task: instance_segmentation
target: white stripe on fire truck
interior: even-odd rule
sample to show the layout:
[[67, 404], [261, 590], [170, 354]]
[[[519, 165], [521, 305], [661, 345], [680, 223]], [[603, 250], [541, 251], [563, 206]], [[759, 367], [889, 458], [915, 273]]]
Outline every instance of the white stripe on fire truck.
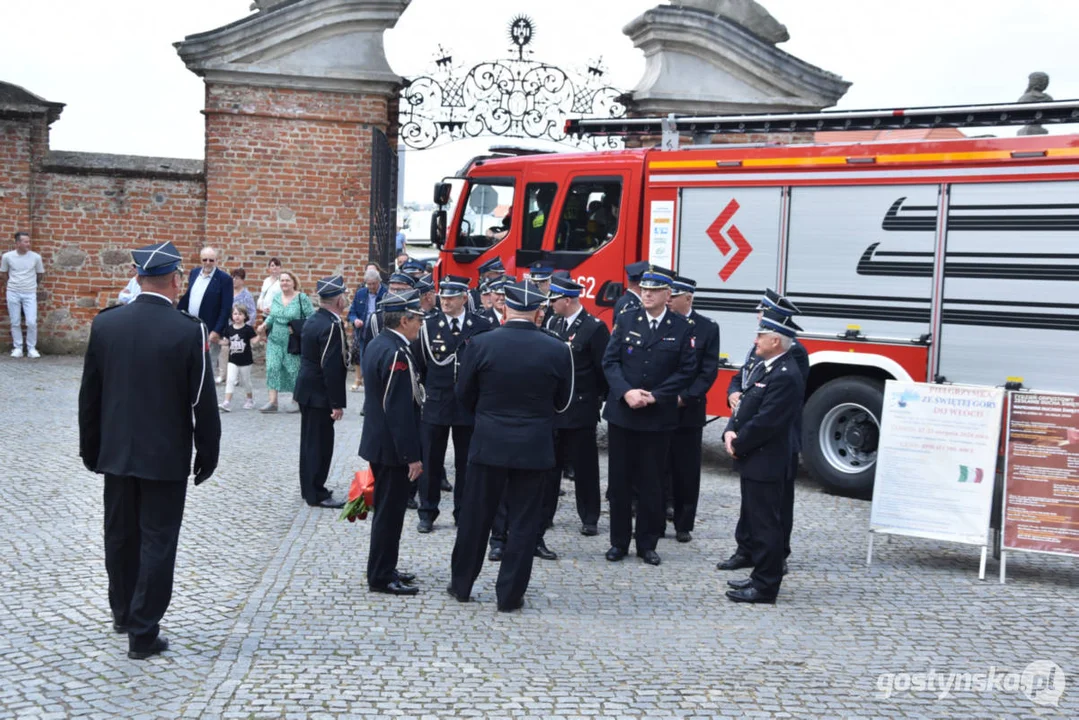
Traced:
[[989, 177], [1043, 175], [1063, 176], [1059, 179], [1075, 179], [1067, 176], [1079, 173], [1079, 165], [1062, 165], [1046, 166], [1033, 166], [980, 168], [937, 168], [914, 170], [879, 170], [819, 171], [809, 170], [798, 172], [772, 173], [751, 173], [735, 171], [724, 173], [676, 174], [671, 175], [654, 173], [649, 175], [649, 182], [660, 184], [679, 184], [713, 182], [720, 182], [725, 185], [772, 180], [844, 180], [886, 178], [925, 178], [927, 182], [944, 177]]

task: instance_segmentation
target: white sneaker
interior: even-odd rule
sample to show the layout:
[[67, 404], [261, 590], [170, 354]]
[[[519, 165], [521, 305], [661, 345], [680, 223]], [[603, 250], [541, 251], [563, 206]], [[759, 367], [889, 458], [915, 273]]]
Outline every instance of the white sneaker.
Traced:
[[245, 410], [250, 410], [255, 408], [255, 404], [253, 399], [249, 399], [244, 403], [243, 408]]
[[39, 358], [41, 357], [39, 352], [35, 349], [30, 349], [28, 352], [28, 357], [31, 358]]
[[223, 377], [216, 377], [215, 379], [215, 383], [218, 384], [223, 384], [225, 380]]
[[24, 355], [22, 347], [15, 347], [11, 353], [11, 357], [16, 358], [22, 358]]
[[223, 412], [227, 412], [225, 413], [231, 412], [231, 407], [229, 402], [226, 401], [219, 404], [219, 409]]

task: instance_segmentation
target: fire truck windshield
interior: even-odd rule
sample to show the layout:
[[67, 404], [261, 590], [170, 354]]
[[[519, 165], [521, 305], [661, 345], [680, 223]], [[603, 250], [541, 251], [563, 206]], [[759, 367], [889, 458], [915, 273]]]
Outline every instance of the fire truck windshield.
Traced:
[[475, 180], [470, 187], [456, 235], [456, 247], [489, 248], [503, 239], [508, 233], [511, 225], [514, 196], [514, 187], [512, 178]]

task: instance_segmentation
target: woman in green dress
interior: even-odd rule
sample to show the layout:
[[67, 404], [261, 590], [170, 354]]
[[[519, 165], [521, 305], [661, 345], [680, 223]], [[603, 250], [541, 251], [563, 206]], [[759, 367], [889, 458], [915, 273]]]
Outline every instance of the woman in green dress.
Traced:
[[[266, 339], [266, 367], [269, 402], [259, 410], [265, 413], [278, 411], [278, 392], [293, 392], [300, 364], [300, 355], [289, 354], [287, 350], [291, 320], [309, 317], [315, 312], [309, 297], [299, 291], [299, 284], [291, 273], [282, 271], [280, 275], [281, 292], [273, 297], [270, 311], [258, 330]], [[293, 401], [285, 411], [298, 413], [299, 407]]]

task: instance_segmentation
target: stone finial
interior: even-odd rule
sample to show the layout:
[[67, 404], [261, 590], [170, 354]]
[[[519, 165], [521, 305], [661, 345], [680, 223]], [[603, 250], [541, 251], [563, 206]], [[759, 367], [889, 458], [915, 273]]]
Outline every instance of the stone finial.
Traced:
[[[1029, 75], [1027, 88], [1017, 102], [1028, 103], [1051, 102], [1054, 98], [1045, 92], [1049, 83], [1049, 75], [1043, 72], [1034, 72]], [[1020, 129], [1017, 135], [1041, 135], [1048, 134], [1047, 130], [1039, 124], [1029, 124]]]
[[759, 3], [754, 0], [671, 0], [672, 5], [703, 11], [715, 16], [725, 18], [732, 21], [766, 42], [773, 45], [787, 41], [790, 37], [786, 27], [780, 23]]

